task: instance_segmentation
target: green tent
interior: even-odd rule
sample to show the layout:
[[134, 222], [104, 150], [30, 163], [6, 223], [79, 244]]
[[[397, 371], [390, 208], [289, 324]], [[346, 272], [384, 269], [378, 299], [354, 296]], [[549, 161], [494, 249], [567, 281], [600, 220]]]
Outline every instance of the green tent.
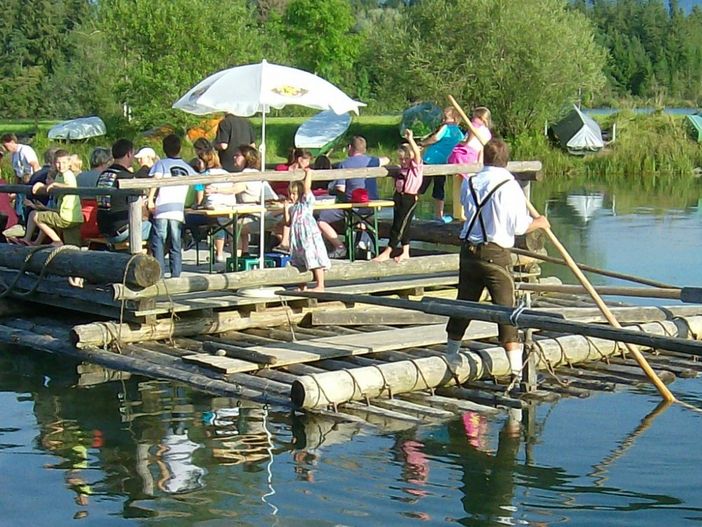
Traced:
[[687, 115], [685, 121], [689, 132], [692, 138], [698, 142], [702, 142], [702, 115], [696, 114], [691, 115]]
[[573, 109], [562, 119], [556, 123], [551, 125], [548, 132], [551, 139], [572, 154], [581, 155], [592, 152], [596, 152], [604, 148], [604, 144], [600, 127], [593, 119], [582, 112], [578, 107], [574, 105]]

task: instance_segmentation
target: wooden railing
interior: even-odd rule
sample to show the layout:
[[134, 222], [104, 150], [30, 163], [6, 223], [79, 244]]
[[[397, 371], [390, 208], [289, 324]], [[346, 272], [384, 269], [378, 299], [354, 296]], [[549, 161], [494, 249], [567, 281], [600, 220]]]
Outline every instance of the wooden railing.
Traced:
[[[119, 188], [80, 187], [75, 188], [65, 187], [51, 189], [50, 195], [77, 195], [81, 197], [93, 197], [102, 195], [119, 196], [127, 196], [129, 204], [129, 238], [130, 252], [135, 254], [141, 251], [141, 234], [143, 194], [146, 189], [174, 186], [182, 186], [185, 182], [180, 178], [137, 178], [133, 179], [117, 179]], [[301, 180], [304, 176], [304, 172], [299, 170], [285, 172], [275, 171], [232, 173], [205, 176], [197, 175], [187, 177], [187, 185], [233, 182], [262, 181], [288, 181]], [[313, 181], [329, 181], [338, 179], [361, 178], [381, 178], [396, 175], [400, 168], [396, 166], [354, 169], [315, 170], [312, 175]], [[424, 177], [430, 177], [444, 175], [454, 175], [452, 187], [453, 197], [457, 198], [460, 190], [461, 174], [475, 174], [482, 168], [482, 164], [448, 164], [444, 165], [424, 165]], [[515, 161], [508, 164], [507, 168], [519, 181], [529, 196], [529, 182], [540, 180], [542, 165], [540, 161]], [[27, 194], [32, 192], [32, 187], [28, 185], [0, 184], [0, 193], [16, 193]], [[453, 214], [455, 218], [461, 218], [462, 214], [460, 199], [453, 199]]]

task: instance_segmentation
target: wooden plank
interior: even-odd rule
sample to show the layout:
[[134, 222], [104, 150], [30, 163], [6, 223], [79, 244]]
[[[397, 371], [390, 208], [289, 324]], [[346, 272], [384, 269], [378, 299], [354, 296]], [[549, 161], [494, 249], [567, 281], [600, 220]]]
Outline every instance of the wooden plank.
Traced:
[[355, 308], [335, 310], [320, 310], [312, 313], [311, 325], [321, 326], [325, 325], [348, 326], [376, 324], [393, 325], [412, 325], [445, 323], [449, 318], [436, 315], [431, 315], [411, 310], [390, 308], [372, 309], [374, 308]]
[[256, 364], [238, 359], [201, 353], [199, 354], [186, 355], [181, 358], [185, 362], [212, 369], [225, 374], [229, 374], [238, 372], [253, 371], [260, 367]]
[[[214, 359], [227, 359], [230, 357], [216, 357], [205, 354], [198, 354], [183, 358], [195, 361], [202, 365], [212, 364], [212, 368], [228, 368], [227, 373], [253, 371], [260, 368], [262, 364], [278, 367], [327, 359], [440, 344], [446, 341], [445, 324], [406, 328], [321, 338], [304, 341], [264, 346], [253, 346], [245, 349], [242, 357], [252, 360], [259, 354], [262, 362], [258, 364], [239, 358], [240, 363], [230, 362]], [[489, 338], [497, 335], [497, 326], [493, 323], [474, 321], [463, 339], [467, 340]], [[231, 353], [236, 353], [234, 345]]]

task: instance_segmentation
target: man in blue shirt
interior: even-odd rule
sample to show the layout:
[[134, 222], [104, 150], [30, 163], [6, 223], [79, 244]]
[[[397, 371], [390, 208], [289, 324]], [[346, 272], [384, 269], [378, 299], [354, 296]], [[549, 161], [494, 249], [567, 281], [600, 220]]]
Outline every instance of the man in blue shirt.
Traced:
[[[344, 222], [345, 214], [340, 210], [324, 210], [319, 215], [318, 224], [323, 236], [334, 247], [330, 253], [330, 258], [344, 258], [347, 254], [347, 249], [337, 233], [343, 232], [345, 227]], [[366, 155], [367, 143], [365, 138], [361, 136], [354, 136], [348, 146], [348, 157], [335, 168], [342, 169], [357, 169], [383, 166], [389, 162], [389, 158], [380, 158]], [[379, 200], [376, 178], [351, 178], [343, 180], [334, 180], [329, 185], [329, 192], [338, 196], [340, 201], [351, 202], [353, 192], [358, 189], [365, 189], [370, 200]]]

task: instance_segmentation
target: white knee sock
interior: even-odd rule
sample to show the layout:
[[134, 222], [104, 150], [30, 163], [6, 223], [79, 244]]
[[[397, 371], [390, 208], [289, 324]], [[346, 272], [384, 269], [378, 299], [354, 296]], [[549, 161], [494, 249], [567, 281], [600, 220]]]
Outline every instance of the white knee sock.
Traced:
[[452, 355], [458, 353], [461, 346], [462, 341], [458, 340], [454, 340], [448, 339], [450, 340], [447, 340], [446, 350], [446, 354]]
[[512, 375], [521, 376], [522, 367], [523, 345], [520, 344], [516, 349], [507, 352], [510, 367], [510, 371]]

